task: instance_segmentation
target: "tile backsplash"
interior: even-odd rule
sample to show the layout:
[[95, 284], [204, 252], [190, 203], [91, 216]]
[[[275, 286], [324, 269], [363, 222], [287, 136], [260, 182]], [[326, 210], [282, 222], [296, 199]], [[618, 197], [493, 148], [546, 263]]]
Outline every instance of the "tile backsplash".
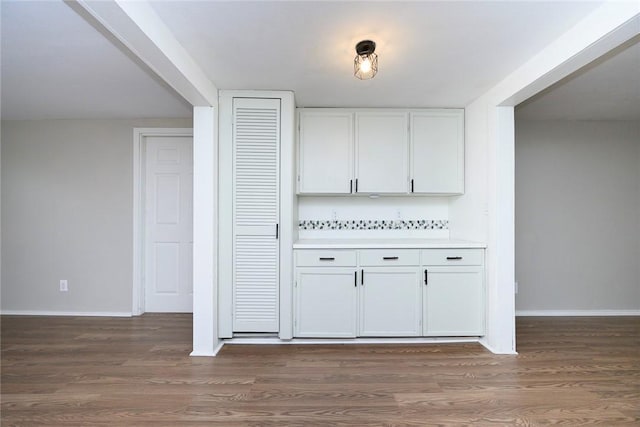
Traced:
[[426, 219], [406, 220], [390, 220], [386, 219], [376, 220], [316, 220], [308, 219], [299, 221], [299, 230], [448, 230], [448, 220], [430, 220]]

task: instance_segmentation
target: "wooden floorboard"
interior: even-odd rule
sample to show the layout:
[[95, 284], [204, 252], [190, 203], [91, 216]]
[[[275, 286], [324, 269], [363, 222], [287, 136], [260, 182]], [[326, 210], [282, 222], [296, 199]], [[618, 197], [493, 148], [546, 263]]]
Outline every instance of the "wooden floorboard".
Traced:
[[355, 345], [226, 345], [216, 358], [191, 358], [191, 315], [149, 314], [133, 318], [47, 317], [1, 316], [1, 426], [358, 426], [418, 426], [441, 425], [520, 426], [565, 425], [640, 426], [640, 317], [556, 318], [517, 318], [518, 356], [494, 355], [478, 344]]

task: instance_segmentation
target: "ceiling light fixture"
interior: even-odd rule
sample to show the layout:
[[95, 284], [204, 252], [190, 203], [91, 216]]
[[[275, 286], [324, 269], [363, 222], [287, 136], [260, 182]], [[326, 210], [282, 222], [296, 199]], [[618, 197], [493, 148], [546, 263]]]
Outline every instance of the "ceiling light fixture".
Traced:
[[376, 53], [374, 53], [376, 45], [375, 41], [368, 40], [364, 40], [357, 43], [355, 48], [357, 54], [354, 60], [354, 76], [361, 80], [374, 78], [378, 70], [378, 57]]

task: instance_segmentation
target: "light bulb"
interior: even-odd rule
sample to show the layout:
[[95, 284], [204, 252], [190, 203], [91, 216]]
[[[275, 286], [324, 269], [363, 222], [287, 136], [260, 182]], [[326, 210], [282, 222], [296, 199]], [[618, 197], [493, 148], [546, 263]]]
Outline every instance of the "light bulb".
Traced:
[[360, 70], [364, 73], [369, 73], [367, 72], [371, 71], [371, 62], [369, 58], [367, 56], [362, 62], [360, 66]]

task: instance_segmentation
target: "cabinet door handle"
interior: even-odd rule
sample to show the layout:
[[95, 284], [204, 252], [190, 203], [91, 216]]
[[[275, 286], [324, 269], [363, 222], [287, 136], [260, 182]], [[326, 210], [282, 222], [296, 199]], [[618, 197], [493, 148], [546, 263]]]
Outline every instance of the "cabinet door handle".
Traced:
[[364, 271], [362, 268], [361, 273], [361, 284], [363, 287], [364, 283]]
[[414, 193], [414, 179], [411, 179], [411, 193]]
[[383, 257], [383, 260], [398, 260], [399, 258], [398, 256], [395, 256], [391, 257]]
[[446, 257], [447, 260], [461, 260], [464, 258], [461, 256], [455, 256], [451, 257]]
[[275, 238], [278, 239], [279, 237], [279, 224], [276, 224], [276, 231]]
[[353, 193], [353, 181], [351, 178], [350, 183], [350, 194]]
[[355, 191], [357, 194], [358, 190], [358, 180], [356, 177], [355, 182]]
[[424, 271], [424, 282], [425, 286], [428, 285], [428, 271], [426, 268]]
[[354, 271], [354, 287], [358, 288], [357, 287], [357, 271], [358, 270]]
[[336, 259], [333, 257], [320, 257], [319, 260], [322, 261], [333, 261]]

